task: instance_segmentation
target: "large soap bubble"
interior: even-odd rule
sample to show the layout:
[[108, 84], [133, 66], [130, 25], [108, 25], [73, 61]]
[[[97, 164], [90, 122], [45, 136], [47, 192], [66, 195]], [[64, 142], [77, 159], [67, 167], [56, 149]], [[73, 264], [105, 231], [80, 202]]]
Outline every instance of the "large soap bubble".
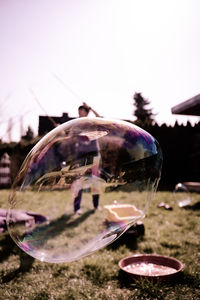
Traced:
[[[162, 160], [162, 156], [159, 144], [150, 134], [138, 127], [128, 122], [112, 120], [101, 118], [80, 118], [60, 125], [39, 141], [26, 158], [13, 185], [12, 192], [9, 199], [10, 208], [7, 219], [7, 223], [10, 234], [19, 247], [30, 255], [42, 261], [59, 263], [73, 261], [90, 254], [114, 241], [125, 231], [136, 222], [144, 217], [157, 186], [160, 175]], [[15, 222], [16, 210], [24, 210], [33, 219], [22, 222]]]

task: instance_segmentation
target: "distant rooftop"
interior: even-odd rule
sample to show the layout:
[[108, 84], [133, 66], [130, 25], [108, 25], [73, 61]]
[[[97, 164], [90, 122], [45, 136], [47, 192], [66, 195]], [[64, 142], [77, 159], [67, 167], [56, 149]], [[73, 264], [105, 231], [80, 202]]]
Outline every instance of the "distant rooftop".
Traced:
[[196, 116], [200, 116], [200, 94], [199, 94], [195, 96], [186, 101], [183, 102], [171, 108], [172, 115], [173, 114], [190, 115]]
[[39, 116], [39, 120], [38, 135], [41, 136], [47, 133], [53, 129], [58, 125], [68, 121], [74, 119], [74, 118], [68, 116], [68, 113], [63, 113], [61, 117], [53, 116]]

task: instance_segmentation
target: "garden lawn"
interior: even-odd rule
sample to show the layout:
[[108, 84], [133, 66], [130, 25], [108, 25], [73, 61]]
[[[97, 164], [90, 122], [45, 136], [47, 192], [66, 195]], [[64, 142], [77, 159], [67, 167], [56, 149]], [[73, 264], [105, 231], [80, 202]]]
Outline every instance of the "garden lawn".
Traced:
[[[200, 222], [200, 194], [191, 194], [192, 198], [192, 205], [187, 208], [179, 208], [176, 204], [173, 194], [170, 192], [157, 192], [151, 205], [148, 215], [144, 220], [145, 230], [144, 236], [134, 237], [127, 239], [123, 236], [109, 246], [87, 257], [71, 263], [54, 264], [41, 262], [30, 257], [19, 249], [11, 239], [8, 233], [0, 234], [0, 299], [27, 299], [31, 300], [36, 299], [63, 299], [78, 300], [87, 299], [98, 300], [102, 299], [106, 300], [113, 299], [125, 300], [130, 299], [166, 299], [170, 300], [179, 299], [200, 299]], [[161, 282], [151, 282], [146, 280], [130, 281], [120, 272], [118, 265], [119, 260], [127, 256], [133, 255], [139, 253], [153, 253], [172, 256], [180, 260], [184, 265], [184, 269], [178, 278], [172, 282], [167, 283]], [[0, 207], [6, 208], [9, 190], [0, 190]], [[173, 210], [166, 210], [156, 205], [163, 201], [172, 206]], [[59, 191], [56, 191], [51, 193], [51, 197], [55, 197]], [[124, 193], [125, 200], [129, 198], [129, 193]], [[53, 202], [53, 198], [49, 200]]]

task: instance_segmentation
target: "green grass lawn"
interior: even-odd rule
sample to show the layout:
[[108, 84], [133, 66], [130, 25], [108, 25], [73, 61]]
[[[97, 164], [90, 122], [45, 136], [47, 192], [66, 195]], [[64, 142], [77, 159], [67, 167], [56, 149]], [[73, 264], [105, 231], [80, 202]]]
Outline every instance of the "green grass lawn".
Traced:
[[[192, 194], [192, 205], [188, 208], [180, 208], [176, 205], [172, 193], [168, 192], [157, 192], [157, 193], [150, 207], [148, 215], [144, 220], [145, 232], [144, 236], [134, 237], [127, 239], [123, 236], [119, 238], [116, 242], [102, 249], [87, 257], [71, 263], [54, 264], [41, 262], [32, 258], [23, 252], [16, 246], [7, 233], [0, 234], [0, 299], [79, 299], [106, 299], [167, 299], [171, 300], [176, 299], [200, 299], [200, 245], [199, 241], [200, 225], [200, 194]], [[177, 279], [172, 282], [167, 283], [161, 282], [152, 282], [144, 280], [134, 281], [129, 281], [120, 271], [118, 265], [119, 260], [127, 256], [138, 253], [153, 253], [172, 256], [180, 260], [185, 266], [183, 271]], [[9, 191], [3, 189], [0, 193], [0, 207], [6, 208]], [[173, 210], [166, 210], [162, 208], [158, 208], [157, 205], [161, 200], [172, 206]], [[50, 201], [54, 201], [61, 191], [52, 192]], [[129, 193], [124, 193], [122, 197], [126, 203], [129, 198]]]

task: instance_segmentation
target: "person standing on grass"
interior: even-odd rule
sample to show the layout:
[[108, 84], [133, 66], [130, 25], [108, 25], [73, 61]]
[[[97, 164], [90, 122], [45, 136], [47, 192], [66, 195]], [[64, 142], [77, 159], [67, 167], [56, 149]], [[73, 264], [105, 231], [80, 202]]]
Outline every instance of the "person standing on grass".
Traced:
[[[94, 160], [99, 161], [99, 155], [98, 146], [96, 140], [91, 140], [91, 142], [87, 136], [82, 136], [77, 140], [75, 148], [76, 154], [76, 158], [79, 162], [79, 167], [85, 165], [94, 164]], [[74, 213], [80, 215], [82, 212], [80, 208], [81, 204], [83, 190], [81, 187], [81, 182], [79, 187], [77, 193], [76, 191], [76, 195], [74, 199]], [[100, 116], [95, 110], [90, 107], [84, 102], [83, 103], [78, 109], [79, 118], [88, 116], [89, 112], [92, 112], [95, 116], [96, 117], [100, 117]], [[94, 211], [96, 211], [99, 207], [99, 194], [93, 194], [92, 196]]]

